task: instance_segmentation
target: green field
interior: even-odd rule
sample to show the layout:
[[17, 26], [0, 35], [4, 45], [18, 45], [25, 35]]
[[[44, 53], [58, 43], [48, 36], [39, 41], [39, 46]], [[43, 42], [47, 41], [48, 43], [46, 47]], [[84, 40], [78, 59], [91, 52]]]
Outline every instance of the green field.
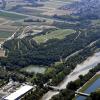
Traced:
[[75, 33], [75, 30], [69, 29], [58, 29], [60, 30], [56, 30], [49, 33], [47, 33], [44, 35], [40, 35], [33, 38], [37, 43], [43, 43], [47, 41], [47, 40], [54, 39], [63, 39], [68, 35], [73, 34], [71, 33]]
[[0, 17], [2, 18], [6, 18], [12, 20], [16, 20], [26, 18], [27, 16], [22, 15], [13, 13], [0, 11]]
[[12, 35], [12, 32], [2, 31], [0, 31], [0, 38], [7, 38]]

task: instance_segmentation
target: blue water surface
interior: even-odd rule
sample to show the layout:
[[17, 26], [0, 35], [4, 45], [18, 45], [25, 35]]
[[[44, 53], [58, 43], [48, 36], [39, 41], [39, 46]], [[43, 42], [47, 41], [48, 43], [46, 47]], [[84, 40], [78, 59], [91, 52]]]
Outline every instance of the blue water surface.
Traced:
[[[90, 94], [92, 92], [96, 91], [96, 89], [100, 88], [100, 78], [99, 78], [85, 90], [84, 93]], [[78, 100], [85, 100], [87, 98], [83, 96], [79, 96], [75, 99]]]

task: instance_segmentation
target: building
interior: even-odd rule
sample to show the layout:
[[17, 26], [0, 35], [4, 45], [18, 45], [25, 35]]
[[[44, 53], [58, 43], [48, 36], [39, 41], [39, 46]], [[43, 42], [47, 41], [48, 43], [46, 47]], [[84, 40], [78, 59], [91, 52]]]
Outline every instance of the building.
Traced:
[[33, 90], [33, 86], [28, 85], [24, 85], [22, 86], [17, 90], [13, 93], [12, 93], [8, 96], [3, 99], [5, 100], [18, 100], [24, 96], [26, 94]]

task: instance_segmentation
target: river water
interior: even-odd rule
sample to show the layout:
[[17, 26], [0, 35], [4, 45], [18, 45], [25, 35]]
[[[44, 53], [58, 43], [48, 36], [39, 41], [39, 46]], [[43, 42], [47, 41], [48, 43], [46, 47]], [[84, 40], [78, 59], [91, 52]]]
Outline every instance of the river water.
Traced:
[[[77, 65], [75, 69], [72, 71], [74, 72], [72, 72], [67, 76], [66, 77], [57, 87], [60, 89], [65, 89], [67, 84], [71, 81], [73, 81], [79, 78], [77, 77], [80, 75], [84, 75], [88, 73], [90, 69], [94, 68], [94, 67], [100, 63], [100, 52], [99, 52], [97, 53], [96, 53], [92, 56], [88, 58], [82, 63]], [[42, 98], [41, 100], [49, 100], [55, 95], [59, 93], [59, 92], [52, 91], [48, 91]]]
[[[93, 84], [89, 86], [84, 92], [85, 93], [90, 94], [92, 92], [96, 91], [96, 89], [100, 88], [100, 78], [99, 78], [93, 83], [91, 83]], [[85, 100], [87, 98], [84, 96], [80, 96], [75, 99], [77, 100]]]

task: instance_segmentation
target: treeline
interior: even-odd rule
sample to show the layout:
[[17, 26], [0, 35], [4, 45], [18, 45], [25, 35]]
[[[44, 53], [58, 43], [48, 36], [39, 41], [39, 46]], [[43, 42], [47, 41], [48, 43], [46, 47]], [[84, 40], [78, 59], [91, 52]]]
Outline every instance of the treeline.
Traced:
[[81, 21], [92, 20], [99, 19], [99, 17], [95, 15], [91, 14], [93, 15], [82, 16], [82, 12], [81, 14], [79, 14], [73, 15], [75, 14], [71, 15], [54, 15], [53, 18], [65, 21], [74, 22]]
[[56, 15], [56, 13], [53, 17], [53, 18], [61, 20], [73, 22], [80, 21], [79, 16], [71, 15]]
[[[89, 20], [83, 19], [85, 20], [81, 20], [77, 22], [78, 21], [74, 22], [75, 21], [69, 22], [69, 23], [65, 21], [66, 22], [58, 22], [54, 21], [53, 25], [59, 28], [66, 29], [67, 28], [72, 29], [76, 29], [76, 30], [80, 29], [84, 29], [91, 28], [92, 24], [92, 22], [93, 21]], [[94, 27], [93, 28], [94, 30]], [[96, 27], [95, 26], [95, 28], [96, 28]]]
[[12, 70], [8, 68], [2, 67], [0, 69], [0, 86], [2, 86], [7, 83], [8, 83], [10, 78], [14, 80], [12, 81], [17, 81], [21, 83], [26, 82], [27, 77], [28, 79], [29, 74], [28, 73], [26, 77], [26, 74], [20, 73], [19, 74], [18, 70], [13, 68]]

